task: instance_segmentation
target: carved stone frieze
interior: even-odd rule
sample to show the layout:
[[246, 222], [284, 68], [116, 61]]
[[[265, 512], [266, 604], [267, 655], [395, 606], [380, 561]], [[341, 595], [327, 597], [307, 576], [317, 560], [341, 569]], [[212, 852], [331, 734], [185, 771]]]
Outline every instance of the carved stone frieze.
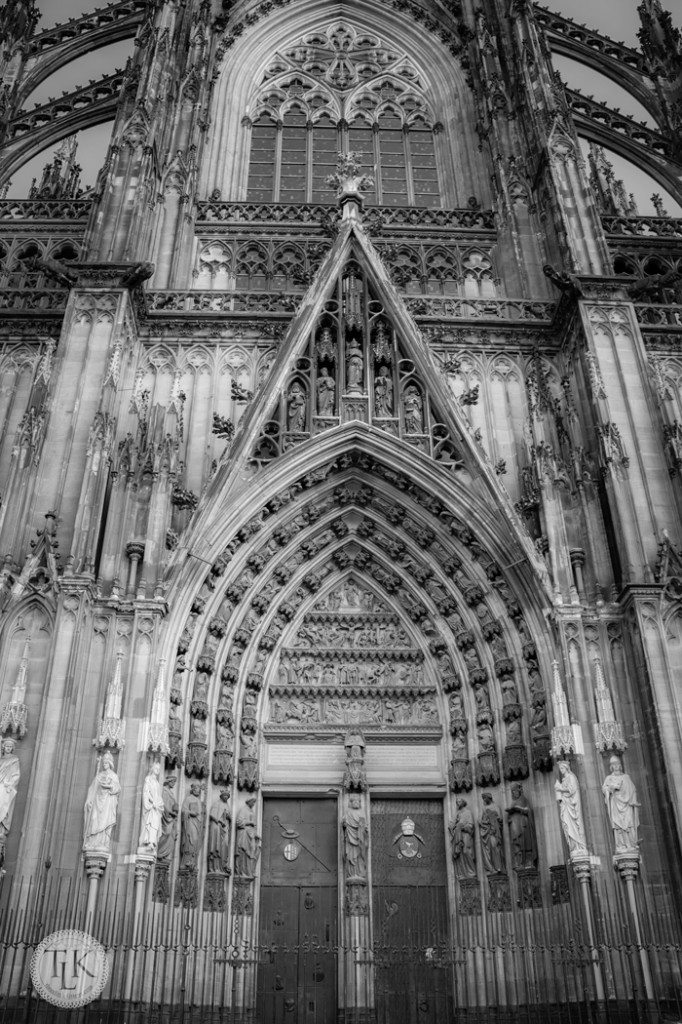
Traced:
[[302, 695], [291, 695], [278, 691], [271, 699], [268, 726], [295, 725], [308, 727], [312, 724], [350, 725], [357, 724], [366, 724], [392, 726], [439, 726], [439, 716], [435, 697], [427, 694], [400, 693], [380, 694], [376, 693], [365, 696], [347, 696], [339, 690], [322, 695], [312, 691]]

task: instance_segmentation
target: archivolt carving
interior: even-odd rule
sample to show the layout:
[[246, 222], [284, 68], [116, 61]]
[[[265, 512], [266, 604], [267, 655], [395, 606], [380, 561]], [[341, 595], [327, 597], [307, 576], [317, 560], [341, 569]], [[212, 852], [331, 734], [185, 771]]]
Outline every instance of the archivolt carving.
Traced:
[[[524, 737], [530, 736], [532, 765], [545, 770], [550, 764], [546, 698], [535, 645], [507, 581], [467, 527], [405, 476], [366, 457], [343, 457], [333, 466], [337, 473], [353, 468], [360, 478], [334, 486], [329, 467], [307, 476], [272, 499], [251, 522], [241, 527], [205, 580], [177, 649], [212, 683], [195, 685], [189, 743], [206, 745], [206, 755], [194, 745], [187, 771], [207, 772], [210, 730], [205, 740], [194, 736], [217, 702], [216, 687], [220, 686], [220, 715], [231, 714], [236, 692], [240, 741], [249, 751], [240, 784], [245, 789], [258, 784], [256, 735], [261, 695], [269, 681], [272, 698], [269, 725], [314, 727], [352, 722], [389, 728], [403, 724], [437, 725], [438, 692], [463, 692], [468, 733], [477, 740], [475, 777], [482, 786], [496, 784], [502, 770], [508, 778], [523, 777], [529, 770]], [[366, 595], [352, 614], [338, 580]], [[452, 721], [453, 759], [462, 762], [461, 732]], [[457, 765], [451, 778], [464, 787], [470, 774]], [[528, 708], [528, 725], [524, 728], [523, 704]], [[226, 588], [219, 582], [226, 572], [229, 576]]]

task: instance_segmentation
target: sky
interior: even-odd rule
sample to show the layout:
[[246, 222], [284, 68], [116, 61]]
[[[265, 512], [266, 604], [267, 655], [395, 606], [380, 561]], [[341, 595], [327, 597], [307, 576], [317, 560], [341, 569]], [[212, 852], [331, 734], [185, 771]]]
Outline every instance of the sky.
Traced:
[[[638, 46], [636, 33], [640, 23], [637, 11], [639, 0], [546, 0], [543, 6], [586, 25], [630, 46]], [[64, 68], [35, 91], [27, 104], [29, 108], [74, 87], [124, 66], [132, 48], [132, 41], [124, 41], [103, 49]], [[605, 78], [565, 58], [555, 57], [555, 65], [568, 87], [577, 88], [639, 120], [652, 121], [647, 114], [631, 96]], [[93, 185], [106, 151], [111, 125], [102, 125], [82, 133], [79, 140], [79, 159], [84, 168], [84, 184]], [[652, 214], [654, 209], [650, 199], [653, 192], [664, 192], [658, 184], [641, 171], [614, 154], [612, 160], [617, 176], [623, 178], [629, 192], [634, 192], [641, 214]], [[43, 29], [106, 5], [104, 0], [39, 0], [38, 5], [43, 15], [38, 27]], [[47, 150], [16, 174], [9, 195], [17, 198], [26, 195], [32, 179], [40, 176], [43, 166], [49, 160], [52, 150]], [[682, 216], [682, 209], [664, 196], [666, 208], [671, 215]], [[679, 0], [669, 0], [667, 6], [674, 9]]]

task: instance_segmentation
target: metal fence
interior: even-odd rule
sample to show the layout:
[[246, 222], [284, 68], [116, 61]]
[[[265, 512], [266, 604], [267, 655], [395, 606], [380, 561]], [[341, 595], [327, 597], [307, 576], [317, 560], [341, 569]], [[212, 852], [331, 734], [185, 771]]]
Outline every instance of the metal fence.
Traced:
[[[450, 940], [429, 945], [333, 942], [311, 934], [294, 945], [255, 942], [252, 917], [148, 902], [136, 928], [132, 895], [113, 885], [99, 893], [97, 914], [86, 922], [87, 883], [49, 877], [48, 871], [40, 881], [3, 878], [0, 894], [0, 1024], [139, 1024], [349, 1024], [563, 1024], [682, 1021], [682, 950], [672, 909], [645, 922], [645, 939], [635, 944], [625, 922], [614, 911], [600, 916], [596, 943], [587, 943], [578, 914], [572, 904], [471, 916], [454, 913]], [[39, 997], [30, 980], [30, 961], [38, 944], [47, 934], [64, 929], [81, 929], [85, 927], [107, 950], [110, 978], [101, 996], [80, 1009], [58, 1009]], [[646, 969], [654, 989], [643, 980]]]

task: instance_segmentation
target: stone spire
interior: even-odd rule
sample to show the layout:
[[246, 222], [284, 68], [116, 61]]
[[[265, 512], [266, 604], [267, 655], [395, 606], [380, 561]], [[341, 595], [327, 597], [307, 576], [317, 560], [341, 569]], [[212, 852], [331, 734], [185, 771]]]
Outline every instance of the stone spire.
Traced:
[[20, 739], [26, 736], [28, 713], [25, 701], [25, 694], [27, 682], [27, 672], [31, 637], [26, 637], [23, 653], [15, 682], [11, 692], [10, 701], [3, 706], [0, 715], [0, 735], [14, 734]]
[[594, 726], [595, 743], [599, 751], [604, 753], [610, 750], [623, 753], [627, 746], [624, 737], [622, 724], [616, 720], [612, 698], [605, 680], [601, 658], [595, 658], [594, 662], [596, 678], [595, 697], [597, 709], [597, 722]]
[[603, 147], [590, 143], [588, 160], [590, 169], [590, 184], [595, 194], [601, 213], [608, 216], [612, 215], [629, 217], [638, 215], [637, 207], [633, 196], [627, 193], [622, 179], [616, 178], [613, 166], [606, 156]]
[[556, 659], [552, 664], [553, 672], [553, 687], [551, 696], [554, 724], [552, 731], [552, 754], [555, 758], [567, 756], [576, 753], [576, 738], [574, 728], [571, 723], [568, 709], [567, 700], [560, 673], [559, 663]]
[[165, 685], [165, 669], [166, 659], [162, 658], [159, 662], [159, 668], [156, 687], [153, 694], [151, 715], [149, 726], [147, 748], [149, 752], [164, 754], [168, 754], [169, 750], [168, 722], [169, 708], [169, 703]]
[[638, 9], [642, 26], [638, 32], [643, 54], [653, 73], [673, 81], [682, 75], [682, 34], [672, 23], [671, 14], [663, 9], [659, 0], [643, 0]]
[[77, 143], [76, 135], [64, 140], [57, 149], [51, 162], [44, 166], [40, 185], [34, 178], [29, 194], [29, 199], [76, 199], [83, 193], [80, 184], [81, 166], [76, 163]]
[[122, 684], [122, 662], [124, 655], [123, 651], [118, 651], [116, 657], [116, 664], [113, 676], [107, 688], [104, 714], [101, 720], [95, 745], [100, 750], [107, 747], [118, 750], [125, 746], [125, 736], [126, 720], [121, 717], [123, 689]]

